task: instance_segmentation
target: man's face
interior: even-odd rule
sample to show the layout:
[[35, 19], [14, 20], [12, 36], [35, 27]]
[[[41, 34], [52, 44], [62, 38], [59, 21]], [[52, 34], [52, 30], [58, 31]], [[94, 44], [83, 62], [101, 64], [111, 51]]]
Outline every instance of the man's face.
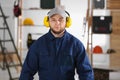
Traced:
[[65, 18], [60, 15], [56, 14], [54, 15], [49, 18], [50, 28], [53, 33], [58, 34], [59, 34], [65, 30], [66, 22], [66, 18]]

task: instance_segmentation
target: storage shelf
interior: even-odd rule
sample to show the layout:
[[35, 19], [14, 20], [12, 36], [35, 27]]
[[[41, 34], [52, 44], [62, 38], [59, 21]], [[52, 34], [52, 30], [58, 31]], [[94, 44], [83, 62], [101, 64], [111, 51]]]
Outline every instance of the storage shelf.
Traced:
[[105, 53], [101, 53], [103, 54], [93, 54], [93, 65], [98, 65], [105, 66], [109, 66], [110, 64], [109, 60], [110, 62], [110, 55]]
[[46, 27], [43, 25], [22, 25], [22, 27]]
[[35, 11], [33, 10], [38, 11], [47, 11], [51, 9], [47, 9], [37, 8], [27, 8], [29, 9], [25, 8], [27, 9], [23, 8], [20, 10], [27, 11]]

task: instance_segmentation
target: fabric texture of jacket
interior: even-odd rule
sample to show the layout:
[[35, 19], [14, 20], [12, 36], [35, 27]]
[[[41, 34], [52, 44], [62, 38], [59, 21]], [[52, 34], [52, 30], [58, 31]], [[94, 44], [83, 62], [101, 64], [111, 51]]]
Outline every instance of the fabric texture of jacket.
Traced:
[[74, 78], [75, 72], [75, 68], [79, 76], [79, 80], [94, 80], [93, 71], [88, 59], [87, 54], [83, 45], [80, 40], [79, 40], [72, 35], [66, 31], [65, 30], [65, 34], [60, 38], [55, 38], [50, 31], [44, 35], [34, 42], [30, 48], [28, 52], [24, 63], [22, 69], [21, 73], [20, 78], [19, 80], [33, 80], [34, 77], [33, 77], [38, 71], [39, 79], [40, 80], [75, 80]]

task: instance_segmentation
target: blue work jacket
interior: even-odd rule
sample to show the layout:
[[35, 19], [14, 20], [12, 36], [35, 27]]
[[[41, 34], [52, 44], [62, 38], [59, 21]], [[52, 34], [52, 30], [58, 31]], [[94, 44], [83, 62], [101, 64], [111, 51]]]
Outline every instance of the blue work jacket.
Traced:
[[44, 35], [37, 40], [33, 43], [29, 50], [22, 68], [22, 71], [20, 76], [20, 80], [33, 80], [34, 77], [33, 77], [38, 71], [39, 79], [40, 80], [75, 80], [74, 78], [75, 72], [75, 68], [79, 76], [79, 80], [94, 80], [93, 71], [88, 59], [85, 49], [83, 45], [80, 40], [79, 40], [72, 35], [66, 31], [65, 31], [64, 35], [60, 38], [55, 38], [52, 34], [50, 30], [49, 32]]

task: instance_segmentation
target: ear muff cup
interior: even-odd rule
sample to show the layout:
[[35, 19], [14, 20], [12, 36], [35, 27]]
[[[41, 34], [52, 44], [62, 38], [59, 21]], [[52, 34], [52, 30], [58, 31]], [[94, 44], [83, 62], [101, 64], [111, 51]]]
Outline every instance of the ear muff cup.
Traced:
[[[69, 28], [70, 27], [72, 23], [72, 19], [70, 17], [66, 17], [66, 28]], [[45, 16], [44, 19], [44, 26], [49, 27], [50, 27], [49, 21], [49, 17], [47, 16]]]
[[44, 21], [44, 26], [49, 27], [50, 27], [49, 21], [49, 17], [47, 15], [46, 17], [45, 15], [44, 19], [43, 23]]
[[66, 28], [69, 28], [70, 27], [72, 23], [72, 19], [70, 17], [66, 17]]

